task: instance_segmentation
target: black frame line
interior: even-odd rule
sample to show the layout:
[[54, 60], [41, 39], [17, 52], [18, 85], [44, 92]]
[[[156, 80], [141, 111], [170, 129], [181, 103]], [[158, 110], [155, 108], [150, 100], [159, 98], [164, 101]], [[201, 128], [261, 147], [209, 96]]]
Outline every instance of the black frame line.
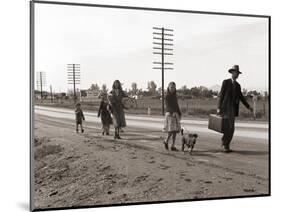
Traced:
[[29, 99], [30, 127], [29, 134], [30, 132], [29, 138], [30, 136], [29, 147], [30, 152], [29, 154], [30, 156], [29, 161], [30, 165], [29, 170], [30, 176], [29, 184], [30, 182], [29, 189], [29, 199], [30, 197], [29, 203], [29, 207], [31, 211], [34, 211], [34, 197], [33, 199], [34, 184], [35, 180], [34, 179], [34, 144], [33, 146], [34, 136], [33, 132], [34, 126], [34, 96], [34, 84], [33, 86], [34, 80], [34, 63], [35, 59], [34, 50], [34, 33], [34, 19], [35, 21], [34, 14], [34, 2], [30, 0], [29, 4], [30, 14], [29, 20], [30, 24], [29, 28], [30, 32], [29, 42], [30, 50], [29, 52], [30, 56], [29, 61], [30, 71], [29, 76], [30, 74], [30, 81], [29, 90], [30, 94], [29, 95]]
[[[186, 10], [174, 9], [154, 8], [140, 7], [130, 6], [112, 5], [96, 4], [84, 3], [64, 2], [50, 1], [32, 0], [28, 3], [30, 3], [30, 36], [29, 40], [30, 44], [30, 55], [29, 66], [30, 72], [29, 99], [30, 109], [29, 107], [30, 119], [30, 139], [29, 143], [30, 151], [30, 156], [29, 160], [30, 166], [30, 188], [29, 192], [30, 202], [30, 211], [46, 211], [61, 210], [74, 209], [97, 208], [103, 207], [122, 206], [140, 205], [147, 204], [173, 203], [184, 202], [190, 202], [212, 200], [239, 199], [240, 198], [267, 197], [271, 196], [271, 129], [271, 16], [269, 15], [245, 14], [241, 13], [218, 12], [202, 11]], [[268, 194], [264, 194], [250, 195], [217, 197], [196, 199], [185, 199], [158, 201], [144, 202], [140, 202], [116, 204], [96, 205], [74, 206], [66, 207], [34, 208], [34, 200], [33, 196], [34, 182], [33, 164], [34, 160], [33, 141], [34, 137], [33, 133], [34, 125], [34, 101], [33, 97], [34, 89], [33, 82], [34, 84], [34, 63], [35, 59], [34, 42], [35, 38], [34, 34], [35, 30], [34, 26], [35, 16], [35, 11], [34, 7], [35, 3], [38, 4], [43, 4], [77, 6], [83, 6], [100, 8], [123, 9], [133, 10], [154, 11], [166, 12], [187, 13], [213, 15], [234, 16], [260, 18], [264, 18], [268, 19], [268, 80], [268, 126], [268, 177], [269, 175], [268, 184]]]
[[211, 15], [218, 15], [237, 16], [254, 17], [257, 18], [268, 18], [271, 16], [267, 15], [250, 14], [238, 13], [218, 12], [205, 11], [185, 10], [175, 9], [157, 8], [141, 7], [131, 6], [113, 5], [99, 4], [83, 3], [65, 2], [37, 0], [33, 0], [31, 1], [35, 3], [48, 4], [64, 5], [75, 6], [82, 6], [95, 7], [106, 8], [125, 9], [134, 9], [138, 10], [155, 11], [173, 12], [186, 13], [204, 14]]
[[194, 199], [190, 199], [184, 200], [186, 199], [174, 200], [159, 201], [149, 202], [138, 202], [134, 203], [116, 204], [98, 205], [94, 206], [88, 205], [90, 206], [76, 206], [68, 207], [48, 208], [40, 208], [34, 209], [31, 211], [47, 211], [62, 210], [79, 209], [96, 208], [115, 207], [142, 205], [146, 204], [147, 205], [157, 204], [174, 203], [194, 202], [197, 202], [211, 200], [218, 200], [237, 199], [249, 198], [262, 197], [268, 197], [271, 195], [265, 194], [260, 194], [262, 195], [258, 195], [240, 196], [235, 196], [215, 198]]

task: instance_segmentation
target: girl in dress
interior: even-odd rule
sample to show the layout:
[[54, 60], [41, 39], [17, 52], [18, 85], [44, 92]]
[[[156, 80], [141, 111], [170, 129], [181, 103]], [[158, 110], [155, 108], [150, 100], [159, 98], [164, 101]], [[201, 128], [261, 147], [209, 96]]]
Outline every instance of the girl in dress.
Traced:
[[176, 134], [180, 132], [181, 128], [180, 122], [181, 116], [181, 112], [179, 108], [177, 96], [176, 91], [176, 86], [175, 82], [170, 82], [167, 89], [167, 93], [165, 97], [165, 101], [166, 109], [164, 125], [164, 129], [168, 134], [164, 142], [165, 149], [169, 149], [168, 143], [171, 137], [172, 137], [172, 141], [171, 150], [173, 151], [177, 151], [176, 147], [175, 146]]
[[101, 96], [101, 100], [100, 105], [98, 112], [98, 117], [101, 117], [102, 127], [102, 135], [107, 134], [105, 135], [109, 135], [110, 125], [111, 123], [112, 125], [112, 119], [109, 110], [109, 104], [107, 99], [107, 95], [106, 94], [102, 94]]

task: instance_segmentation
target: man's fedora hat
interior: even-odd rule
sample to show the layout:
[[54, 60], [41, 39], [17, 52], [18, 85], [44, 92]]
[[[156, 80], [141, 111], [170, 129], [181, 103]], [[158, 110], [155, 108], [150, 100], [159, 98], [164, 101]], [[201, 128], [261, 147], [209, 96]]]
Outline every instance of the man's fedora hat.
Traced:
[[240, 74], [242, 74], [242, 72], [240, 72], [239, 67], [239, 65], [232, 65], [234, 66], [227, 71], [230, 73], [231, 73], [235, 71], [239, 73]]

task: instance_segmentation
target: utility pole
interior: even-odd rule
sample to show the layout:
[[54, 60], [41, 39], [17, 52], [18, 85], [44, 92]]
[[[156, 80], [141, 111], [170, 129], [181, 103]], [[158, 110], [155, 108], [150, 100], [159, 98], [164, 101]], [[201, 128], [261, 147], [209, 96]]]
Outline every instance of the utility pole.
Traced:
[[79, 84], [80, 84], [80, 64], [67, 64], [67, 70], [68, 80], [68, 84], [74, 85], [73, 86], [73, 92], [74, 98], [74, 102], [75, 104], [77, 100], [76, 89], [76, 85]]
[[258, 98], [258, 96], [254, 94], [252, 98], [253, 104], [253, 111], [254, 121], [256, 118], [256, 111], [257, 113], [256, 105]]
[[[160, 67], [153, 67], [153, 69], [156, 69], [161, 70], [162, 84], [162, 95], [161, 93], [162, 101], [162, 115], [164, 115], [164, 89], [164, 71], [167, 70], [172, 70], [174, 69], [170, 66], [174, 64], [173, 63], [167, 62], [165, 62], [165, 55], [173, 55], [172, 51], [174, 50], [168, 46], [173, 46], [171, 37], [173, 36], [172, 31], [173, 33], [173, 29], [170, 29], [162, 27], [153, 27], [154, 32], [153, 33], [153, 45], [154, 43], [153, 50], [153, 54], [160, 55], [161, 55], [161, 62], [153, 62], [153, 64], [157, 64], [162, 66]], [[169, 65], [166, 68], [165, 65]], [[161, 40], [161, 42], [158, 41]]]
[[40, 72], [40, 85], [41, 97], [41, 101], [43, 99], [43, 95], [42, 82], [42, 72]]
[[52, 85], [50, 85], [50, 92], [51, 98], [51, 102], [53, 102], [53, 98]]
[[41, 102], [43, 99], [43, 86], [47, 85], [46, 84], [46, 73], [41, 71], [39, 72], [37, 72], [37, 77], [36, 75], [37, 81], [36, 79], [37, 86], [37, 90], [40, 90], [41, 98]]

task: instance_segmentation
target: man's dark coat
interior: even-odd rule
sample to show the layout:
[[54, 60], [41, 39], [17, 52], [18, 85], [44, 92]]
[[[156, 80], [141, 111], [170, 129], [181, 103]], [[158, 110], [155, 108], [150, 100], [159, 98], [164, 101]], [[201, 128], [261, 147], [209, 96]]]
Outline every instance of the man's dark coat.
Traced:
[[227, 79], [223, 81], [221, 89], [219, 96], [218, 108], [220, 109], [220, 113], [223, 114], [228, 114], [229, 111], [231, 111], [230, 107], [233, 106], [234, 106], [234, 115], [237, 116], [239, 115], [239, 107], [240, 99], [244, 105], [248, 108], [250, 107], [247, 101], [243, 95], [241, 91], [241, 87], [239, 83], [235, 81], [232, 81], [232, 79]]

